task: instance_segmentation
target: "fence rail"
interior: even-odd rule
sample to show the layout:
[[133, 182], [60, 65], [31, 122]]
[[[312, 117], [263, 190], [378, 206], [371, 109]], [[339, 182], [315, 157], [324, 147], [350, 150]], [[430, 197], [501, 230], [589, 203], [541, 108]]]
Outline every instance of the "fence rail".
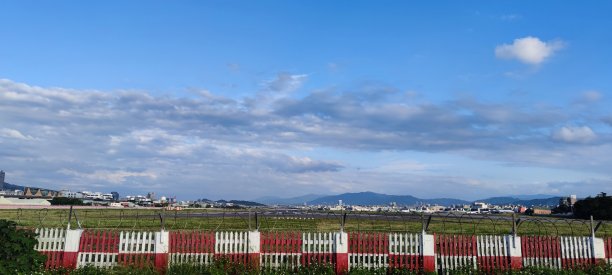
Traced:
[[354, 268], [377, 269], [382, 268], [445, 272], [461, 268], [475, 268], [488, 272], [534, 266], [562, 269], [572, 269], [611, 261], [612, 238], [539, 236], [426, 234], [366, 232], [270, 232], [250, 231], [246, 232], [226, 231], [158, 231], [70, 230], [51, 228], [39, 228], [37, 250], [48, 256], [46, 264], [47, 268], [67, 267], [72, 268], [90, 265], [105, 267], [121, 265], [154, 266], [161, 270], [167, 269], [169, 265], [185, 263], [206, 265], [219, 258], [225, 258], [231, 261], [262, 268], [291, 268], [319, 263], [327, 263], [335, 266], [338, 274]]

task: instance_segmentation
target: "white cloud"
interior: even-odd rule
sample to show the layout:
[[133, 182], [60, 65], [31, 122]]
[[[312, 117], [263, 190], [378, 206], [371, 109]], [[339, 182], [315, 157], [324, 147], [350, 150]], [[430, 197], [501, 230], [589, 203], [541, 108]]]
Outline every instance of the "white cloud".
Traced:
[[553, 132], [552, 138], [556, 140], [571, 143], [587, 143], [592, 141], [598, 137], [590, 127], [586, 126], [578, 127], [566, 126], [561, 128], [560, 128]]
[[34, 138], [33, 137], [22, 134], [20, 131], [13, 129], [3, 128], [1, 129], [0, 130], [0, 137], [10, 138], [24, 140], [31, 140]]
[[517, 59], [524, 63], [536, 65], [541, 63], [552, 56], [556, 51], [560, 50], [564, 46], [562, 41], [553, 41], [545, 42], [536, 37], [529, 36], [527, 37], [515, 39], [512, 44], [506, 44], [500, 45], [495, 48], [495, 54], [497, 58], [506, 59]]

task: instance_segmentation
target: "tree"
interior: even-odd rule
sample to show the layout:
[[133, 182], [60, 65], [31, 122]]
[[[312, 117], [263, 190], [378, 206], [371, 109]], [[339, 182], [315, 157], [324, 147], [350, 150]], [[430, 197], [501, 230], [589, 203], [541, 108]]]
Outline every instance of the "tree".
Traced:
[[571, 206], [562, 204], [564, 205], [559, 205], [556, 207], [552, 209], [552, 213], [558, 214], [571, 213], [572, 211], [572, 210]]
[[574, 206], [574, 215], [578, 218], [589, 219], [592, 214], [594, 219], [601, 220], [612, 220], [612, 197], [607, 196], [605, 197], [599, 197], [591, 198], [591, 197], [581, 200], [577, 201]]
[[18, 230], [16, 227], [16, 223], [12, 221], [0, 220], [0, 274], [30, 274], [42, 269], [43, 265], [47, 258], [34, 249], [37, 242], [35, 232], [24, 230]]

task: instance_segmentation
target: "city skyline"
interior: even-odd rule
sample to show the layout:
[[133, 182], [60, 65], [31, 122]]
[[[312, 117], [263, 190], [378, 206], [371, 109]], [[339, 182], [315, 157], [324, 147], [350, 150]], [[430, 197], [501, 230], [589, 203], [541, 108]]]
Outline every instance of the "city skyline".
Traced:
[[7, 172], [7, 183], [54, 189], [116, 191], [122, 194], [153, 192], [188, 199], [253, 199], [266, 196], [292, 197], [308, 194], [335, 194], [367, 191], [424, 198], [450, 197], [467, 200], [497, 196], [538, 194], [587, 196], [612, 191], [612, 150], [611, 73], [612, 19], [606, 13], [611, 4], [603, 2], [589, 5], [548, 1], [493, 4], [483, 1], [466, 3], [444, 2], [443, 7], [433, 3], [293, 1], [237, 2], [118, 2], [83, 3], [76, 1], [47, 2], [7, 1], [0, 4], [0, 115], [0, 169]]

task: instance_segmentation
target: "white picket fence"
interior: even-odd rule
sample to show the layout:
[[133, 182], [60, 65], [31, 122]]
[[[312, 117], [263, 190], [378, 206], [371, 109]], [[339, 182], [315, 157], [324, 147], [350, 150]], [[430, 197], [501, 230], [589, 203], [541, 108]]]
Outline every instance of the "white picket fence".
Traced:
[[131, 231], [125, 232], [120, 232], [119, 254], [146, 254], [155, 253], [155, 243], [154, 232], [139, 232]]
[[320, 233], [322, 232], [316, 233], [312, 233], [304, 233], [303, 235], [302, 252], [309, 254], [329, 254], [333, 253], [334, 233], [330, 232]]
[[199, 232], [191, 231], [183, 232], [180, 231], [176, 232], [170, 232], [169, 264], [181, 264], [185, 263], [207, 265], [213, 262], [215, 251], [215, 244], [216, 234], [208, 232]]
[[229, 254], [229, 255], [236, 254], [247, 254], [248, 252], [249, 239], [248, 238], [248, 232], [216, 232], [215, 236], [216, 240], [215, 247], [215, 254], [222, 254], [220, 255]]
[[35, 250], [40, 251], [50, 252], [57, 251], [63, 251], [65, 242], [65, 230], [61, 228], [38, 228], [34, 231], [38, 236], [37, 238], [38, 242], [36, 246], [35, 245]]
[[66, 230], [59, 228], [42, 228], [34, 230], [37, 235], [38, 242], [35, 247], [35, 251], [36, 250], [47, 256], [47, 260], [45, 264], [45, 268], [57, 268], [61, 266], [63, 262], [63, 254], [65, 247], [65, 238]]

